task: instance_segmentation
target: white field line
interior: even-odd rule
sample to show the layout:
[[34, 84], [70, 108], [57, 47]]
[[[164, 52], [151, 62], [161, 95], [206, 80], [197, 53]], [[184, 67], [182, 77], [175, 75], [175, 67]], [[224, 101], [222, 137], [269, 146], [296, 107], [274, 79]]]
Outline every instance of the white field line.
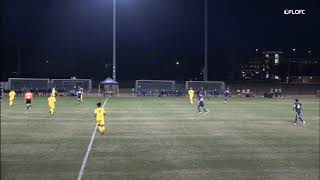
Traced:
[[[93, 132], [89, 145], [83, 160], [81, 168], [79, 172], [79, 174], [77, 180], [81, 180], [83, 174], [87, 161], [89, 154], [90, 153], [94, 138], [95, 138], [96, 131], [98, 126], [98, 124], [96, 124], [96, 125]], [[104, 108], [105, 105], [108, 99], [108, 96], [104, 102], [102, 107]]]

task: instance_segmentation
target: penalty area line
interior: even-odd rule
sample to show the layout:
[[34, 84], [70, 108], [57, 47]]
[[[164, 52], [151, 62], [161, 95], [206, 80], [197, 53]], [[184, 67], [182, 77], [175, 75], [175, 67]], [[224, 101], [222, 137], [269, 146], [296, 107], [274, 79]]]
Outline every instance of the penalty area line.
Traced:
[[[79, 172], [79, 174], [77, 180], [81, 180], [86, 164], [89, 156], [89, 152], [90, 153], [94, 138], [95, 138], [96, 130], [97, 130], [98, 124], [96, 124], [96, 125], [93, 132], [91, 139], [89, 144], [85, 155], [82, 163], [81, 168]], [[108, 96], [104, 102], [102, 107], [104, 108], [105, 105], [108, 99]]]

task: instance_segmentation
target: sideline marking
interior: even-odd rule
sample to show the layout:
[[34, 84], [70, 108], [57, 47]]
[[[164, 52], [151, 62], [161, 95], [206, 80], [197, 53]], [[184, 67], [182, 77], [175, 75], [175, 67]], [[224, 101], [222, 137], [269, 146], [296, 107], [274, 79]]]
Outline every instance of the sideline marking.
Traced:
[[[82, 165], [78, 176], [77, 180], [81, 180], [85, 167], [89, 154], [90, 153], [94, 138], [95, 138], [96, 131], [98, 126], [98, 124], [96, 124], [95, 128], [92, 135], [88, 148], [84, 157]], [[102, 107], [104, 108], [105, 105], [108, 99], [108, 96], [104, 102]]]

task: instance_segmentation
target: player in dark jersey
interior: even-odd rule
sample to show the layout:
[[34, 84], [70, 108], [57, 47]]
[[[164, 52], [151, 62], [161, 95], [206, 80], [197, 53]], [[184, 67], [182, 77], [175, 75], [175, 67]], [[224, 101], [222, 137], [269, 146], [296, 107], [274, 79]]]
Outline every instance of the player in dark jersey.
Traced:
[[79, 105], [81, 102], [82, 92], [80, 89], [76, 92], [77, 102]]
[[227, 87], [224, 92], [225, 99], [224, 97], [224, 103], [226, 103], [227, 102], [230, 95], [230, 92], [229, 87]]
[[202, 108], [205, 114], [206, 112], [207, 114], [207, 111], [204, 105], [204, 101], [203, 94], [201, 93], [199, 93], [199, 101], [198, 108], [198, 112], [201, 113], [201, 111], [200, 107], [202, 107]]
[[2, 103], [3, 90], [4, 89], [0, 88], [0, 100]]
[[295, 102], [293, 106], [293, 110], [294, 110], [296, 114], [295, 116], [295, 120], [294, 125], [296, 125], [298, 119], [302, 121], [302, 125], [304, 126], [305, 125], [305, 121], [302, 119], [301, 114], [302, 109], [302, 105], [297, 98], [296, 100], [295, 98]]

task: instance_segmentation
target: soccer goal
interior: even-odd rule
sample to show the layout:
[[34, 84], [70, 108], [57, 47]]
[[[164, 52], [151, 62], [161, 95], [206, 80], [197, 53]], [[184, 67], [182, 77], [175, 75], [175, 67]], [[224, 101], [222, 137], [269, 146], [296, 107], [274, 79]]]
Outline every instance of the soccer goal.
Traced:
[[49, 87], [50, 80], [49, 79], [37, 78], [9, 78], [8, 81], [9, 87], [10, 89], [25, 90], [32, 89], [47, 90]]
[[175, 90], [175, 81], [169, 80], [136, 80], [135, 85], [135, 92], [136, 92], [138, 96], [156, 96], [160, 94], [161, 92], [167, 95], [168, 95]]
[[83, 88], [84, 92], [91, 92], [92, 90], [92, 80], [90, 79], [51, 79], [51, 83], [52, 87], [56, 87], [58, 89], [65, 91], [71, 91], [76, 90], [79, 88]]
[[219, 94], [222, 94], [225, 89], [225, 83], [222, 81], [186, 81], [185, 87], [187, 92], [191, 86], [195, 91], [202, 90], [203, 87], [204, 92], [205, 90], [206, 96], [213, 95], [214, 95], [214, 91], [215, 92]]

